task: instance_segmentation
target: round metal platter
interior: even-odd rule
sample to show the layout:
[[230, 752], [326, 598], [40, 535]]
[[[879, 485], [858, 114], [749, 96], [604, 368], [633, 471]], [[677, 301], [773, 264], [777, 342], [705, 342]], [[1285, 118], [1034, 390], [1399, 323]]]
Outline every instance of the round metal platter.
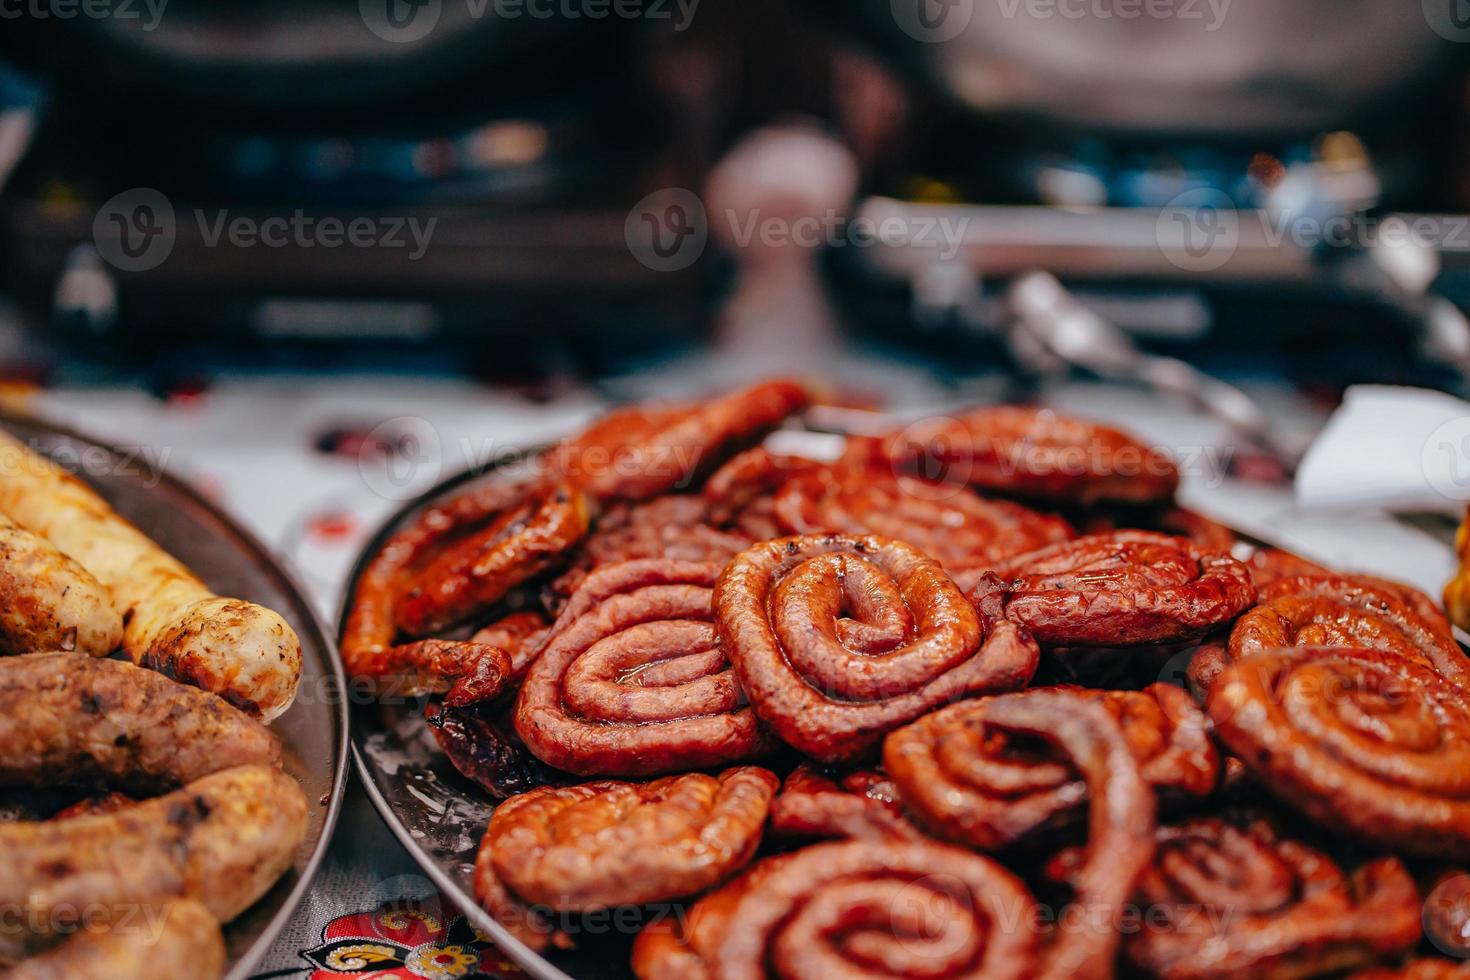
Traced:
[[[538, 980], [632, 980], [629, 958], [636, 929], [611, 917], [578, 924], [577, 949], [537, 953], [524, 946], [480, 908], [473, 895], [472, 876], [478, 845], [496, 804], [485, 791], [460, 775], [438, 747], [423, 718], [423, 699], [402, 700], [395, 704], [357, 701], [352, 710], [352, 746], [354, 759], [368, 794], [390, 830], [429, 877], [482, 934], [493, 939], [502, 951]], [[339, 617], [339, 636], [360, 576], [391, 535], [430, 504], [493, 474], [497, 467], [515, 465], [539, 449], [532, 449], [444, 480], [394, 513], [368, 542], [353, 567]], [[1261, 548], [1272, 545], [1232, 528], [1241, 540]], [[1470, 653], [1470, 637], [1457, 629], [1457, 636]]]
[[186, 484], [158, 471], [139, 453], [112, 447], [34, 419], [0, 415], [0, 427], [86, 480], [123, 516], [194, 571], [214, 591], [264, 605], [283, 615], [300, 637], [303, 659], [300, 691], [294, 706], [270, 726], [283, 743], [285, 771], [299, 782], [311, 804], [307, 835], [296, 854], [293, 866], [262, 899], [224, 928], [228, 959], [226, 980], [245, 980], [294, 913], [324, 856], [341, 805], [347, 777], [347, 709], [344, 678], [330, 636], [299, 587], [264, 546]]
[[[370, 798], [393, 833], [430, 878], [461, 909], [471, 923], [532, 976], [542, 980], [619, 980], [633, 976], [628, 964], [634, 930], [609, 920], [579, 922], [576, 950], [533, 952], [482, 911], [473, 897], [472, 874], [477, 849], [495, 802], [480, 788], [461, 776], [438, 748], [423, 719], [423, 700], [412, 699], [393, 703], [355, 704], [352, 710], [352, 744], [354, 757]], [[427, 504], [492, 473], [493, 467], [462, 473], [443, 482], [396, 512], [368, 543], [353, 570], [345, 596], [339, 631], [363, 568], [390, 535]], [[499, 460], [499, 465], [512, 464], [523, 456]]]

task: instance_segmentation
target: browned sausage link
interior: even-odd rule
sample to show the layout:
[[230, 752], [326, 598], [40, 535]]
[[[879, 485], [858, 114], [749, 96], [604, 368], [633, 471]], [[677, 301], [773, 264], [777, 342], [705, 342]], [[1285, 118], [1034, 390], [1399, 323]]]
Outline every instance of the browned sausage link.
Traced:
[[980, 488], [1046, 499], [1087, 504], [1103, 501], [1154, 503], [1171, 499], [1180, 480], [1177, 466], [1164, 449], [1145, 445], [1118, 429], [1043, 409], [1021, 406], [994, 406], [971, 410], [956, 417], [936, 417], [923, 420], [887, 437], [884, 450], [895, 463], [950, 482], [964, 482]]
[[103, 795], [87, 797], [74, 803], [51, 815], [49, 819], [53, 821], [67, 820], [79, 817], [118, 812], [136, 804], [137, 800], [125, 794], [113, 791]]
[[696, 773], [666, 777], [643, 784], [603, 781], [568, 787], [547, 787], [514, 797], [497, 808], [480, 846], [474, 870], [474, 891], [481, 906], [516, 938], [538, 952], [550, 945], [571, 947], [571, 937], [556, 929], [548, 912], [582, 911], [684, 898], [710, 887], [744, 866], [758, 847], [777, 780], [773, 773], [753, 767], [736, 767], [714, 777]]
[[368, 565], [358, 580], [340, 646], [346, 672], [357, 680], [368, 683], [376, 694], [412, 697], [427, 693], [443, 693], [461, 676], [469, 673], [488, 649], [484, 644], [438, 640], [394, 646], [396, 632], [395, 609], [409, 574], [450, 543], [470, 532], [505, 507], [511, 489], [505, 484], [491, 482], [429, 507], [407, 526], [393, 535]]
[[481, 628], [471, 636], [471, 642], [495, 646], [506, 652], [511, 661], [513, 672], [519, 674], [540, 651], [549, 632], [551, 625], [539, 611], [527, 610], [510, 614]]
[[447, 629], [474, 617], [505, 596], [510, 589], [563, 562], [589, 529], [592, 513], [589, 497], [566, 480], [547, 483], [535, 482], [507, 486], [503, 503], [487, 526], [448, 546], [409, 578], [409, 587], [399, 597], [394, 611], [398, 626], [408, 635], [421, 636]]
[[676, 488], [683, 489], [697, 473], [708, 470], [725, 453], [765, 433], [810, 404], [811, 394], [795, 381], [774, 379], [695, 405], [642, 405], [619, 410], [556, 449], [551, 457], [559, 470], [600, 500], [641, 500]]
[[1256, 594], [1248, 570], [1229, 555], [1203, 552], [1186, 539], [1144, 531], [1120, 531], [1089, 535], [1012, 558], [996, 572], [1006, 581], [1005, 615], [1027, 627], [1044, 647], [1076, 646], [1115, 647], [1164, 643], [1196, 637], [1236, 617], [1253, 603]]
[[193, 900], [183, 899], [128, 904], [120, 910], [91, 910], [117, 913], [117, 918], [104, 924], [92, 921], [63, 942], [20, 963], [8, 972], [0, 973], [4, 980], [127, 980], [146, 977], [150, 980], [211, 980], [222, 975], [225, 964], [225, 947], [219, 924], [204, 906]]
[[89, 906], [113, 907], [149, 896], [195, 898], [219, 921], [229, 921], [252, 904], [288, 869], [306, 830], [307, 802], [297, 782], [275, 769], [261, 766], [242, 766], [205, 776], [176, 791], [119, 812], [57, 822], [0, 824], [0, 908], [22, 908], [33, 914], [27, 924], [44, 932], [54, 910]]
[[170, 788], [224, 768], [248, 764], [279, 766], [281, 749], [276, 738], [266, 727], [207, 692], [177, 684], [160, 675], [125, 662], [94, 659], [82, 654], [35, 654], [0, 660], [0, 786], [92, 782], [143, 793]]
[[459, 710], [430, 700], [425, 707], [425, 718], [429, 732], [458, 771], [487, 791], [494, 799], [503, 799], [549, 784], [564, 781], [564, 775], [545, 765], [530, 752], [516, 734], [509, 718], [488, 716], [483, 709]]
[[807, 763], [802, 763], [788, 776], [771, 806], [770, 826], [773, 833], [798, 838], [825, 837], [867, 839], [922, 839], [920, 832], [904, 815], [896, 800], [885, 798], [880, 787], [891, 789], [891, 785], [879, 774], [868, 771], [854, 773], [842, 786]]

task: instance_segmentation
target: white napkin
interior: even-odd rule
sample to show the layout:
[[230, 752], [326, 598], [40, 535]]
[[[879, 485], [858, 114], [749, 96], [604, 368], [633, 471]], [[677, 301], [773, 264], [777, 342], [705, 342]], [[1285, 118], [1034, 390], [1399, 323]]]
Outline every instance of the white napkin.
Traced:
[[1298, 504], [1305, 508], [1338, 508], [1371, 507], [1398, 513], [1442, 513], [1459, 519], [1470, 499], [1470, 403], [1440, 392], [1406, 387], [1366, 385], [1349, 388], [1342, 403], [1309, 450], [1296, 473], [1295, 492]]

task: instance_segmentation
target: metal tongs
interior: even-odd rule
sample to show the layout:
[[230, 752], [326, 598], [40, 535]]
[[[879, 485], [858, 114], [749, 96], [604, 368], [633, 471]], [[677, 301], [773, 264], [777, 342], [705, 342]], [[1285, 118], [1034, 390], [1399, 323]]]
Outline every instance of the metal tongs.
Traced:
[[1146, 353], [1120, 328], [1078, 301], [1053, 274], [1035, 270], [1016, 277], [1005, 294], [1006, 338], [1017, 358], [1039, 368], [1049, 358], [1054, 366], [1078, 367], [1101, 378], [1144, 385], [1152, 390], [1185, 398], [1279, 461], [1288, 473], [1293, 472], [1306, 447], [1289, 444], [1279, 434], [1259, 405], [1245, 392], [1178, 359]]

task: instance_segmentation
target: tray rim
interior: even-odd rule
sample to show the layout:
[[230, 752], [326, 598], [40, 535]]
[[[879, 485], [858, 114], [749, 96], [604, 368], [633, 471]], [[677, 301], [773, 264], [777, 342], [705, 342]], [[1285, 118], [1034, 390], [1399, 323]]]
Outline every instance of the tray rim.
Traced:
[[[571, 976], [525, 945], [480, 907], [472, 894], [463, 888], [414, 838], [398, 817], [391, 803], [381, 791], [363, 752], [361, 743], [368, 733], [363, 725], [352, 725], [349, 730], [349, 740], [355, 768], [367, 795], [387, 829], [437, 888], [453, 899], [459, 910], [480, 932], [491, 937], [498, 948], [536, 980], [575, 980]], [[545, 444], [520, 449], [463, 469], [444, 478], [396, 508], [382, 520], [366, 541], [351, 567], [342, 592], [335, 642], [340, 641], [360, 575], [389, 537], [412, 515], [457, 488], [489, 475], [504, 467], [516, 464], [545, 449]], [[338, 642], [331, 646], [340, 671], [342, 667]]]
[[[277, 578], [319, 636], [323, 665], [333, 689], [335, 706], [331, 713], [335, 722], [331, 785], [323, 815], [321, 832], [297, 880], [256, 937], [227, 970], [221, 980], [247, 980], [301, 906], [313, 884], [334, 838], [347, 787], [349, 768], [347, 758], [353, 742], [345, 672], [337, 648], [337, 633], [331, 630], [296, 576], [254, 533], [188, 481], [154, 464], [141, 453], [130, 459], [146, 479], [188, 499], [224, 527]], [[114, 444], [38, 414], [0, 409], [0, 428], [10, 432], [12, 425], [30, 426], [61, 438], [105, 451], [114, 458], [128, 456]]]

